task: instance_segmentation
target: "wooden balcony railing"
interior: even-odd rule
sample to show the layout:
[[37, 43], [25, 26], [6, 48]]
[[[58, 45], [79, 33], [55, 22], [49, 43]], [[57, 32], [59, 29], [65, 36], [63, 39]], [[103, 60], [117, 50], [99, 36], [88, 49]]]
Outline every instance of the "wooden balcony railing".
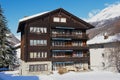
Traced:
[[58, 38], [56, 37], [61, 38], [76, 38], [80, 39], [78, 38], [83, 39], [81, 38], [85, 39], [88, 39], [88, 35], [84, 33], [82, 34], [77, 34], [79, 35], [73, 34], [52, 34], [53, 39], [54, 38]]
[[84, 61], [89, 61], [89, 57], [66, 57], [68, 58], [62, 57], [58, 57], [60, 58], [52, 58], [52, 61], [81, 61], [79, 62]]
[[90, 48], [87, 46], [51, 46], [50, 48], [54, 50], [54, 49], [56, 50], [60, 49], [58, 50], [70, 50], [68, 49], [75, 50], [88, 50]]

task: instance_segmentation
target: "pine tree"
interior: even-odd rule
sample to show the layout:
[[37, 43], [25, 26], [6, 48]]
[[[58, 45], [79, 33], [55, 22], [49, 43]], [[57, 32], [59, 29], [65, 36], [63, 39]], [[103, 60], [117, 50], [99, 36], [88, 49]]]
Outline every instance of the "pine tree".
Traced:
[[11, 64], [12, 66], [15, 65], [16, 57], [16, 52], [8, 40], [8, 37], [11, 37], [8, 35], [10, 32], [10, 31], [7, 26], [7, 21], [3, 14], [3, 10], [2, 9], [0, 5], [0, 67], [9, 67]]

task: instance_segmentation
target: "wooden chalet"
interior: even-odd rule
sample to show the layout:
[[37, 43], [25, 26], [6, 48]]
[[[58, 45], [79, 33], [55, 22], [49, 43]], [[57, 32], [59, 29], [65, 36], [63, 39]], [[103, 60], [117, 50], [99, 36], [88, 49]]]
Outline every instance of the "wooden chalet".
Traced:
[[55, 10], [42, 13], [20, 19], [18, 28], [17, 32], [21, 32], [21, 57], [22, 61], [21, 64], [21, 68], [20, 70], [22, 75], [31, 75], [35, 74], [48, 73], [54, 70], [58, 70], [61, 67], [67, 68], [71, 67], [76, 68], [74, 67], [79, 67], [79, 69], [89, 69], [90, 62], [89, 49], [86, 43], [87, 39], [88, 41], [88, 36], [85, 31], [92, 28], [95, 27], [82, 20], [72, 14], [61, 8]]

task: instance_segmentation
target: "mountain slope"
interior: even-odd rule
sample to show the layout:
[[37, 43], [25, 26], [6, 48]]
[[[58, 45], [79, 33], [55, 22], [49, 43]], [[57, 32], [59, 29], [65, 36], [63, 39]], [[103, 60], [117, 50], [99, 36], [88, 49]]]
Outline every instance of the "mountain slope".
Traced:
[[20, 43], [19, 39], [16, 38], [15, 35], [10, 32], [9, 34], [9, 38], [6, 39], [13, 45], [13, 46], [19, 43]]
[[97, 36], [97, 37], [100, 36], [107, 36], [105, 35], [109, 36], [113, 36], [119, 33], [120, 33], [120, 4], [115, 4], [117, 5], [114, 4], [104, 9], [99, 13], [95, 15], [95, 16], [88, 20], [90, 24], [94, 25], [95, 27], [96, 28], [87, 31], [88, 35], [89, 33], [89, 38], [91, 39]]
[[116, 4], [113, 4], [100, 11], [100, 12], [88, 20], [88, 22], [93, 22], [105, 20], [114, 18], [120, 16], [120, 3]]

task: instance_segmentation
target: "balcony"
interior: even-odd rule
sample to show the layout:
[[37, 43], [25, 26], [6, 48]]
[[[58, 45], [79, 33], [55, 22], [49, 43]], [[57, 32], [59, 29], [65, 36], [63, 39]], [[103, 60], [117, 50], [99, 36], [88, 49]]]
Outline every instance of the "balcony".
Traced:
[[80, 39], [88, 39], [88, 36], [84, 31], [77, 29], [78, 30], [74, 29], [51, 29], [51, 34], [52, 38], [67, 38]]
[[50, 48], [53, 50], [59, 50], [57, 49], [62, 50], [88, 50], [90, 48], [86, 46], [51, 46]]
[[73, 34], [52, 34], [52, 38], [66, 38], [79, 39], [88, 39], [88, 35], [84, 33], [82, 34], [77, 34], [79, 35]]
[[52, 44], [51, 49], [56, 49], [60, 50], [58, 49], [63, 50], [84, 50], [82, 49], [88, 50], [89, 49], [87, 45], [86, 46], [86, 42], [82, 41], [52, 41]]
[[58, 58], [52, 58], [53, 63], [54, 62], [58, 62], [57, 61], [61, 62], [64, 61], [62, 62], [67, 61], [71, 61], [84, 62], [89, 61], [89, 57], [66, 57], [68, 58], [64, 57], [60, 57]]

